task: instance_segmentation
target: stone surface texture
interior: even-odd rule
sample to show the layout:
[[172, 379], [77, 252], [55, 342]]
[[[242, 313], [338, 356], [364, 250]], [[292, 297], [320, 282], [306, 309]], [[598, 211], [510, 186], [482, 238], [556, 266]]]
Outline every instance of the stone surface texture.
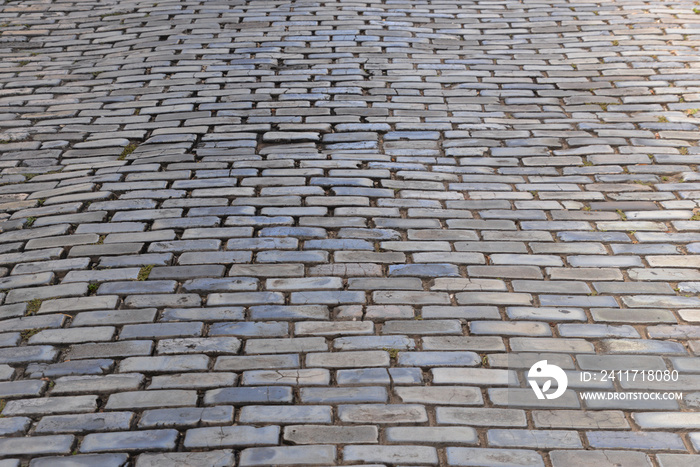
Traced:
[[[265, 465], [484, 466], [700, 466], [700, 173], [700, 60], [700, 7], [691, 1], [283, 0], [5, 0], [0, 7], [0, 466], [261, 466]], [[569, 377], [569, 389], [557, 400], [537, 400], [526, 379], [530, 366], [542, 359], [561, 367]], [[628, 370], [678, 371], [674, 381], [579, 380], [579, 371]], [[683, 400], [586, 400], [583, 391], [683, 391]]]

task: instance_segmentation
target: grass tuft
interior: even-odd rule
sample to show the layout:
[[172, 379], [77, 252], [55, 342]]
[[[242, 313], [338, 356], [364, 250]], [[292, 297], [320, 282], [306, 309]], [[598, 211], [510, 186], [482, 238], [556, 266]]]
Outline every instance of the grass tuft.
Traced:
[[34, 299], [26, 303], [28, 304], [27, 305], [26, 310], [26, 315], [33, 315], [38, 312], [39, 308], [41, 307], [42, 301], [41, 299]]
[[46, 328], [34, 328], [32, 329], [28, 329], [20, 332], [20, 335], [23, 340], [27, 340], [29, 339], [40, 332]]
[[123, 150], [118, 159], [119, 160], [125, 160], [127, 156], [134, 152], [134, 151], [137, 147], [137, 143], [129, 143]]
[[147, 280], [154, 266], [155, 265], [146, 265], [141, 268], [137, 276], [137, 280], [139, 281], [143, 281]]
[[388, 352], [391, 359], [395, 359], [397, 358], [400, 351], [400, 349], [390, 348], [384, 348], [383, 350]]

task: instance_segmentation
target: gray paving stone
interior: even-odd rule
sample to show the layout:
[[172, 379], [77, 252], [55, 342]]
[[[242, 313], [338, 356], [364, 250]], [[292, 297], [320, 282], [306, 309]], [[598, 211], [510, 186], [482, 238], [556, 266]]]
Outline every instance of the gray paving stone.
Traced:
[[86, 467], [94, 465], [99, 465], [107, 467], [122, 467], [126, 465], [128, 460], [127, 454], [121, 453], [113, 454], [80, 454], [63, 457], [44, 457], [31, 460], [30, 466], [35, 467], [49, 467], [53, 466], [64, 467]]
[[0, 397], [6, 398], [21, 397], [31, 397], [33, 396], [38, 397], [44, 389], [45, 385], [43, 381], [37, 380], [26, 380], [22, 381], [0, 382]]
[[487, 436], [489, 445], [495, 447], [520, 447], [544, 449], [558, 448], [579, 449], [583, 447], [578, 433], [574, 431], [556, 430], [544, 430], [540, 431], [528, 430], [493, 429], [488, 431]]
[[45, 377], [58, 377], [70, 375], [101, 375], [113, 369], [114, 365], [114, 361], [109, 359], [86, 359], [81, 361], [69, 361], [60, 363], [52, 364], [35, 363], [28, 365], [26, 369], [28, 375], [36, 378]]
[[204, 374], [200, 373], [179, 373], [167, 375], [159, 375], [151, 377], [151, 382], [147, 389], [189, 389], [191, 388], [204, 389], [215, 387], [228, 386], [235, 385], [238, 379], [237, 375], [233, 373], [222, 372]]
[[427, 417], [425, 409], [422, 405], [397, 404], [381, 405], [367, 404], [369, 405], [359, 404], [357, 405], [342, 405], [338, 407], [338, 416], [341, 421], [352, 423], [418, 423], [427, 421]]
[[475, 429], [468, 427], [391, 427], [386, 430], [387, 441], [397, 443], [407, 442], [410, 443], [433, 443], [438, 444], [445, 443], [465, 445], [473, 445], [478, 444], [478, 437]]
[[[540, 400], [534, 396], [534, 392], [529, 389], [511, 388], [490, 388], [488, 391], [489, 398], [494, 405], [498, 406], [515, 407], [538, 408], [552, 408], [550, 407], [569, 409], [576, 409], [582, 407], [576, 395], [570, 388], [561, 396], [555, 400], [551, 399]], [[609, 407], [599, 407], [603, 409]]]
[[3, 436], [15, 436], [24, 434], [29, 428], [31, 424], [31, 420], [27, 417], [12, 417], [10, 418], [6, 418], [0, 419], [0, 434]]
[[456, 320], [430, 320], [428, 321], [386, 321], [382, 328], [382, 334], [407, 334], [416, 335], [439, 334], [453, 334], [462, 335], [462, 326], [460, 322]]
[[656, 340], [644, 340], [620, 339], [614, 340], [610, 339], [602, 340], [602, 348], [606, 353], [623, 354], [686, 354], [685, 350], [679, 343], [675, 342]]
[[295, 335], [301, 336], [304, 335], [315, 335], [326, 336], [343, 335], [366, 334], [373, 334], [374, 330], [374, 322], [340, 322], [308, 321], [306, 322], [298, 322], [294, 324]]
[[271, 322], [236, 322], [224, 323], [220, 322], [212, 324], [209, 329], [209, 336], [226, 335], [231, 335], [241, 337], [247, 337], [251, 336], [258, 337], [271, 337], [286, 336], [289, 331], [289, 327], [287, 323], [270, 321]]
[[124, 300], [124, 306], [128, 308], [147, 308], [151, 307], [162, 308], [187, 307], [195, 307], [200, 306], [202, 301], [200, 296], [195, 294], [151, 294], [147, 295], [128, 295]]
[[284, 424], [305, 423], [331, 423], [331, 406], [258, 406], [250, 405], [241, 408], [239, 416], [239, 421], [245, 423], [280, 423]]
[[[291, 403], [293, 399], [291, 387], [259, 386], [253, 387], [242, 387], [238, 388], [232, 387], [228, 387], [207, 391], [204, 397], [204, 403], [208, 405], [221, 404], [243, 405], [248, 404], [262, 404], [267, 403], [272, 404]], [[305, 387], [302, 391], [310, 389]], [[320, 400], [316, 402], [324, 402]]]
[[603, 411], [589, 412], [566, 410], [543, 410], [533, 412], [533, 418], [536, 426], [547, 428], [581, 428], [592, 429], [615, 428], [628, 428], [629, 424], [622, 411]]
[[328, 348], [325, 338], [319, 337], [304, 337], [300, 338], [266, 339], [249, 339], [246, 344], [245, 352], [249, 354], [291, 353], [302, 353], [327, 350]]
[[249, 448], [242, 451], [239, 463], [242, 466], [286, 465], [331, 465], [335, 463], [336, 453], [336, 447], [328, 445], [317, 445], [315, 446], [288, 446], [257, 448]]
[[[300, 396], [303, 403], [317, 403], [332, 404], [336, 403], [381, 402], [387, 402], [388, 398], [387, 390], [384, 387], [371, 386], [367, 387], [355, 387], [321, 388], [309, 387], [300, 389]], [[291, 401], [291, 392], [288, 401]]]
[[442, 387], [395, 387], [394, 392], [401, 401], [407, 403], [413, 403], [443, 405], [481, 405], [483, 401], [480, 390], [474, 387], [450, 386]]
[[198, 465], [207, 465], [213, 467], [226, 467], [233, 464], [234, 460], [234, 453], [230, 450], [215, 450], [217, 451], [201, 452], [175, 453], [160, 453], [154, 454], [148, 453], [140, 454], [137, 458], [135, 466], [140, 467], [158, 467], [173, 466], [182, 467], [193, 464]]
[[591, 446], [604, 449], [631, 449], [654, 450], [685, 450], [685, 447], [679, 435], [671, 433], [657, 432], [631, 433], [627, 432], [595, 431], [586, 432], [586, 436]]
[[248, 371], [244, 372], [241, 380], [243, 385], [303, 385], [327, 385], [330, 380], [330, 374], [328, 370], [318, 369], [313, 369], [293, 370], [284, 369], [280, 370], [266, 370]]
[[352, 336], [334, 339], [333, 343], [333, 347], [338, 350], [358, 350], [381, 349], [385, 348], [406, 350], [407, 349], [412, 349], [416, 346], [414, 341], [403, 336]]
[[97, 357], [126, 357], [138, 355], [150, 355], [153, 345], [152, 341], [141, 340], [141, 341], [134, 340], [134, 341], [99, 343], [92, 343], [78, 344], [70, 346], [67, 354], [71, 360], [87, 359]]
[[178, 431], [169, 429], [167, 430], [149, 430], [129, 432], [97, 433], [88, 434], [83, 440], [80, 446], [80, 452], [140, 451], [149, 450], [158, 451], [174, 449], [178, 435]]
[[390, 362], [390, 358], [388, 353], [383, 351], [369, 351], [365, 352], [345, 352], [323, 353], [311, 353], [306, 356], [306, 367], [345, 368], [349, 367], [353, 368], [364, 367], [389, 366]]
[[475, 366], [480, 364], [481, 360], [477, 354], [473, 352], [399, 352], [398, 357], [398, 365], [411, 366], [429, 367], [442, 366]]
[[36, 426], [35, 432], [45, 434], [46, 433], [50, 434], [61, 433], [81, 433], [107, 431], [129, 430], [134, 414], [130, 412], [112, 412], [110, 413], [70, 415], [47, 416], [42, 418]]
[[188, 323], [159, 323], [149, 324], [127, 325], [123, 326], [119, 336], [121, 340], [128, 339], [153, 338], [162, 338], [183, 337], [198, 336], [201, 334], [203, 325], [199, 322], [190, 322]]
[[241, 345], [241, 340], [231, 337], [219, 337], [217, 338], [195, 338], [167, 339], [159, 340], [157, 349], [160, 354], [201, 353], [213, 354], [224, 353], [237, 353]]
[[566, 465], [573, 466], [581, 466], [594, 464], [603, 466], [628, 465], [639, 465], [650, 466], [652, 465], [648, 456], [641, 452], [604, 450], [602, 451], [551, 451], [549, 455], [553, 465], [558, 467]]
[[123, 392], [116, 394], [110, 396], [105, 407], [110, 410], [117, 410], [142, 408], [181, 407], [194, 405], [196, 401], [196, 392], [185, 390], [160, 390], [156, 391], [141, 391]]
[[377, 443], [378, 439], [378, 429], [374, 426], [346, 426], [304, 425], [292, 425], [284, 427], [284, 439], [297, 445], [306, 445], [330, 443], [352, 444], [373, 443]]
[[[225, 356], [216, 358], [215, 370], [228, 370], [237, 371], [262, 368], [296, 368], [300, 367], [300, 357], [295, 354], [282, 354], [278, 355], [248, 356]], [[324, 371], [317, 371], [313, 374], [320, 374]]]
[[123, 360], [120, 364], [120, 372], [126, 372], [159, 373], [177, 373], [189, 371], [206, 370], [209, 365], [209, 358], [204, 355], [175, 355], [171, 356], [143, 357], [130, 357]]
[[46, 436], [10, 438], [4, 438], [0, 439], [0, 451], [5, 456], [26, 456], [56, 454], [70, 454], [75, 441], [74, 435], [55, 435], [53, 436]]
[[[422, 337], [423, 349], [433, 351], [457, 351], [461, 350], [484, 351], [505, 351], [505, 347], [502, 338], [491, 336], [468, 336], [464, 337], [452, 336], [444, 337]], [[518, 339], [514, 337], [512, 340]]]
[[700, 456], [691, 454], [668, 454], [664, 453], [662, 454], [657, 454], [656, 457], [661, 467], [666, 467], [674, 465], [694, 467], [700, 460]]
[[140, 428], [187, 427], [192, 426], [224, 425], [232, 423], [234, 412], [233, 407], [228, 406], [217, 406], [204, 408], [190, 407], [171, 409], [157, 409], [144, 411], [138, 424]]
[[35, 399], [26, 399], [12, 400], [7, 402], [1, 414], [5, 416], [38, 415], [45, 415], [69, 413], [77, 413], [92, 412], [96, 409], [97, 396], [86, 395], [84, 396], [60, 397], [50, 397]]
[[518, 379], [516, 374], [513, 370], [508, 370], [481, 368], [437, 368], [431, 370], [434, 384], [462, 384], [467, 383], [475, 385], [499, 386], [506, 385], [518, 385]]
[[633, 414], [634, 421], [641, 427], [645, 429], [684, 428], [696, 429], [700, 425], [700, 417], [695, 413], [651, 412], [637, 412]]
[[448, 447], [446, 450], [448, 465], [465, 466], [482, 466], [497, 467], [509, 465], [545, 466], [542, 458], [536, 451], [515, 449], [498, 449], [476, 448]]
[[[0, 435], [26, 449], [2, 456], [2, 465], [332, 465], [346, 463], [373, 465], [698, 465], [696, 427], [700, 307], [700, 234], [695, 217], [700, 197], [695, 42], [694, 6], [621, 3], [473, 4], [449, 0], [434, 4], [321, 2], [288, 4], [243, 0], [234, 5], [198, 4], [79, 4], [29, 1], [2, 6], [0, 112], [0, 346]], [[684, 401], [581, 401], [575, 391], [616, 388], [635, 391], [664, 390], [662, 382], [576, 382], [577, 372], [639, 368], [681, 372], [667, 390], [684, 391]], [[572, 388], [557, 400], [536, 400], [525, 379], [530, 367], [542, 359], [563, 368]], [[244, 427], [236, 417], [255, 417], [253, 407], [294, 425], [294, 433], [263, 421]], [[324, 422], [294, 421], [294, 412], [324, 406]], [[43, 452], [49, 432], [63, 437], [56, 452]]]
[[434, 448], [426, 446], [394, 446], [353, 445], [344, 447], [343, 454], [344, 461], [353, 462], [376, 462], [393, 464], [402, 463], [407, 463], [412, 464], [417, 463], [429, 465], [438, 465], [438, 460], [437, 453]]

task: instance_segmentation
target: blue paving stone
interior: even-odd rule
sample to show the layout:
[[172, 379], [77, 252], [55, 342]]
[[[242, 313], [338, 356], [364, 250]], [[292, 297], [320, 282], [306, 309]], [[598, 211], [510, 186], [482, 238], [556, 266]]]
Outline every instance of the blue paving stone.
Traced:
[[460, 275], [457, 266], [452, 264], [407, 264], [403, 265], [389, 265], [389, 276], [404, 276], [427, 277], [459, 277]]

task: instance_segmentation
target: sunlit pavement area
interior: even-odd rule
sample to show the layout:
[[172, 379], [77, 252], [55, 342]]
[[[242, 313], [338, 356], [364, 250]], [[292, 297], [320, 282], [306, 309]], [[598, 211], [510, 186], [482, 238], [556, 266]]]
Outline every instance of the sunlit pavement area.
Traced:
[[285, 465], [635, 467], [700, 466], [700, 206], [700, 131], [700, 5], [687, 1], [484, 0], [358, 1], [211, 0], [88, 1], [4, 0], [0, 16], [0, 467], [235, 466]]

